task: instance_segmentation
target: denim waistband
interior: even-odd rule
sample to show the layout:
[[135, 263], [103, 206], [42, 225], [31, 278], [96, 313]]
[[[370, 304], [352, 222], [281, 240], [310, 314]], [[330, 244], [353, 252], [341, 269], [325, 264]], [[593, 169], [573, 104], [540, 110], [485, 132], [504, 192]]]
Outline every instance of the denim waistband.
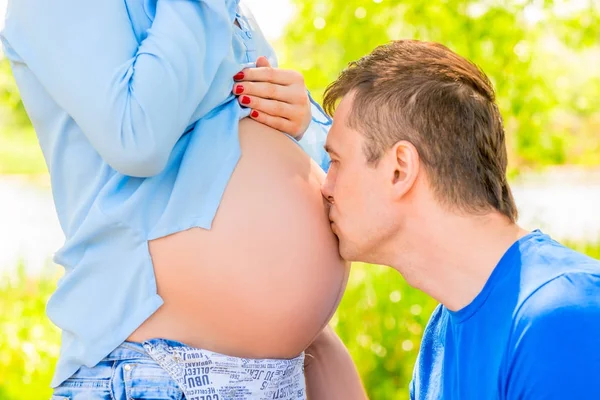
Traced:
[[136, 399], [179, 398], [213, 400], [268, 400], [272, 399], [289, 400], [306, 400], [306, 393], [304, 371], [304, 353], [292, 359], [252, 359], [229, 356], [205, 350], [193, 348], [175, 341], [163, 339], [152, 339], [143, 343], [124, 342], [94, 367], [82, 367], [72, 376], [55, 389], [54, 398], [59, 399], [78, 398], [85, 395], [89, 398]]
[[142, 359], [152, 359], [145, 350], [143, 344], [139, 343], [131, 342], [125, 342], [111, 352], [108, 356], [104, 358], [104, 361], [117, 361], [121, 360]]

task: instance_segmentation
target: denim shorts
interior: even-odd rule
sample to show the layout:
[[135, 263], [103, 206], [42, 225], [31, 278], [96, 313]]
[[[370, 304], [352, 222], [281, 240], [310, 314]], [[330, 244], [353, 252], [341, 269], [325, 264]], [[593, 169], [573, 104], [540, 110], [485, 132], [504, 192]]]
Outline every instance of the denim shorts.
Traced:
[[82, 367], [78, 372], [54, 390], [52, 400], [177, 400], [181, 399], [194, 400], [306, 400], [306, 394], [304, 376], [304, 354], [292, 359], [251, 359], [232, 357], [204, 350], [192, 348], [177, 342], [160, 339], [156, 339], [141, 344], [125, 342], [93, 368]]

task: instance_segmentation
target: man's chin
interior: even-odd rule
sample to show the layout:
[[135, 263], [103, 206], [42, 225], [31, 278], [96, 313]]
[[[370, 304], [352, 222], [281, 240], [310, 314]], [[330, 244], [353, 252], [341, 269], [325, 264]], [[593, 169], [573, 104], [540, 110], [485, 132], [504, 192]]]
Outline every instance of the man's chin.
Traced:
[[339, 254], [345, 261], [372, 264], [374, 263], [374, 258], [372, 254], [366, 252], [361, 248], [354, 243], [345, 240], [338, 237], [339, 245]]
[[344, 260], [349, 261], [359, 261], [357, 257], [359, 256], [356, 250], [355, 246], [342, 235], [338, 227], [334, 224], [332, 224], [332, 230], [338, 241], [338, 250], [340, 255]]
[[357, 261], [357, 256], [356, 251], [349, 246], [347, 244], [344, 240], [339, 238], [339, 236], [338, 235], [339, 247], [339, 251], [340, 255], [344, 260], [352, 262], [353, 261]]

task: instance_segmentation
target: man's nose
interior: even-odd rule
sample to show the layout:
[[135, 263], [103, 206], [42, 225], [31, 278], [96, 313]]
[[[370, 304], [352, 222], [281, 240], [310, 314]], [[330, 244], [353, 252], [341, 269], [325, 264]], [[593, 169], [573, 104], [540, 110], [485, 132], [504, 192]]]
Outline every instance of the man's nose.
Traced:
[[325, 180], [322, 184], [321, 186], [321, 190], [322, 196], [326, 199], [328, 203], [333, 204], [334, 202], [333, 193], [329, 177], [327, 176]]

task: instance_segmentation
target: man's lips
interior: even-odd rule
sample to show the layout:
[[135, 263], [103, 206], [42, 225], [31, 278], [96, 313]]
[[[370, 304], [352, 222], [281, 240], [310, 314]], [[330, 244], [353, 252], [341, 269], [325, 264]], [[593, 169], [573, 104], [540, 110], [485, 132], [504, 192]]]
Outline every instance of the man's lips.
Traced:
[[328, 214], [328, 218], [330, 223], [330, 228], [335, 234], [335, 230], [334, 230], [336, 225], [334, 216], [331, 214], [333, 214], [332, 209], [330, 209]]
[[335, 235], [337, 230], [336, 228], [336, 225], [334, 220], [330, 218], [330, 228]]

